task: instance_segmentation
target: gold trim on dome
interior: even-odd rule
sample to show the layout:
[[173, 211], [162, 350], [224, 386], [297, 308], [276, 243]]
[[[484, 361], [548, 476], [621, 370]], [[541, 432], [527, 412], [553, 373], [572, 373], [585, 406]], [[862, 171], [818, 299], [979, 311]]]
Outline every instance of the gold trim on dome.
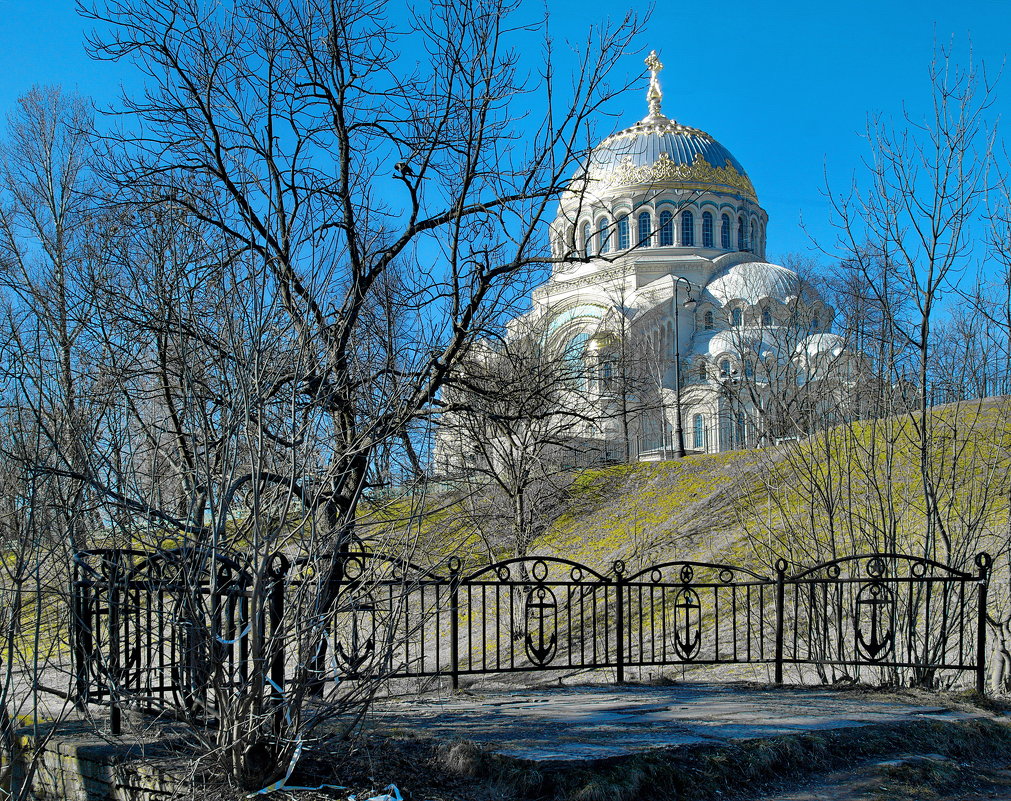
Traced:
[[749, 178], [740, 172], [731, 164], [721, 167], [715, 167], [708, 162], [701, 153], [696, 153], [691, 164], [676, 163], [666, 153], [662, 153], [653, 164], [636, 166], [629, 157], [612, 170], [592, 176], [602, 181], [609, 187], [637, 185], [651, 185], [677, 183], [681, 188], [706, 189], [715, 184], [731, 188], [757, 202], [757, 195]]
[[614, 142], [626, 139], [633, 139], [639, 136], [654, 134], [687, 134], [697, 136], [709, 141], [716, 141], [705, 131], [688, 126], [662, 115], [654, 117], [648, 117], [632, 126], [608, 137], [599, 145], [598, 149]]

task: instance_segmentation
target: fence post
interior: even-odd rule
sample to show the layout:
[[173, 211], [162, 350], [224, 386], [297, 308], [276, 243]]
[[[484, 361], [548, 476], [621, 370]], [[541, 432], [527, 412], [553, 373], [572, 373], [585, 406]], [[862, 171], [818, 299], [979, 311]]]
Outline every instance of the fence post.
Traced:
[[975, 562], [978, 569], [978, 577], [977, 594], [978, 598], [976, 672], [976, 689], [979, 694], [985, 694], [987, 615], [987, 604], [988, 584], [992, 560], [988, 553], [982, 552], [976, 555]]
[[451, 685], [453, 690], [459, 690], [459, 594], [461, 563], [458, 558], [454, 557], [449, 562], [450, 575], [449, 579], [450, 587], [450, 624], [451, 630], [450, 635]]
[[109, 629], [109, 684], [110, 708], [110, 734], [120, 736], [122, 729], [122, 714], [120, 694], [121, 686], [120, 621], [122, 600], [120, 594], [122, 554], [118, 549], [109, 554], [110, 563], [108, 567], [108, 607]]
[[785, 616], [785, 576], [788, 565], [785, 559], [779, 559], [776, 563], [776, 603], [775, 656], [775, 681], [777, 685], [783, 683], [783, 663]]
[[[72, 617], [71, 634], [73, 642], [75, 688], [74, 704], [77, 709], [83, 711], [88, 703], [89, 687], [87, 665], [89, 657], [93, 655], [93, 645], [90, 639], [90, 624], [85, 622], [84, 615], [87, 602], [82, 598], [84, 585], [78, 560], [84, 558], [82, 552], [77, 552], [74, 557], [71, 590]], [[89, 629], [89, 634], [86, 641], [85, 628]]]
[[625, 658], [624, 649], [624, 620], [625, 616], [623, 587], [624, 589], [623, 574], [626, 566], [622, 560], [616, 560], [613, 566], [615, 577], [615, 635], [616, 683], [621, 684], [625, 682], [624, 667]]
[[270, 626], [269, 644], [271, 649], [270, 662], [270, 678], [272, 686], [272, 693], [275, 710], [273, 723], [275, 736], [282, 733], [284, 718], [284, 691], [286, 679], [285, 656], [285, 640], [283, 630], [284, 605], [287, 573], [291, 563], [284, 554], [277, 552], [269, 557], [267, 572], [270, 583], [268, 603], [268, 611]]

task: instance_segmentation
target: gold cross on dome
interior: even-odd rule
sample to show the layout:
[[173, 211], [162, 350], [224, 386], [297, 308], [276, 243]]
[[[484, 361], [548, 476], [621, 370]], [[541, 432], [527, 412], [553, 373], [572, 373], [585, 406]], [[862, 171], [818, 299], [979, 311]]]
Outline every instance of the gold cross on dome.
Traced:
[[663, 69], [663, 65], [660, 60], [655, 50], [652, 50], [645, 60], [645, 64], [650, 70], [650, 83], [647, 98], [650, 116], [661, 116], [661, 109], [662, 93], [660, 87], [658, 76], [659, 71]]

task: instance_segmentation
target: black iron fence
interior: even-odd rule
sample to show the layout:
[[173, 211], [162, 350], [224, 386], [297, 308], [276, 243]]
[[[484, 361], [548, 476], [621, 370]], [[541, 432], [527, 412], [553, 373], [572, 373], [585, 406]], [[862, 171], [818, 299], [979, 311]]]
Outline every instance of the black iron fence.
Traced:
[[[510, 559], [469, 572], [454, 558], [443, 573], [424, 569], [405, 561], [367, 553], [344, 554], [331, 612], [316, 616], [305, 600], [319, 597], [311, 565], [292, 565], [279, 553], [258, 576], [234, 560], [191, 549], [156, 553], [104, 550], [78, 554], [74, 582], [74, 651], [79, 701], [118, 704], [125, 699], [142, 705], [188, 707], [208, 703], [205, 690], [213, 673], [217, 687], [267, 680], [280, 696], [293, 673], [313, 659], [332, 680], [448, 676], [456, 687], [461, 676], [518, 671], [608, 668], [623, 682], [626, 669], [682, 665], [769, 664], [778, 683], [787, 665], [881, 668], [899, 680], [930, 684], [945, 671], [973, 671], [977, 690], [984, 690], [987, 588], [992, 560], [983, 552], [976, 557], [974, 571], [964, 571], [913, 555], [884, 553], [847, 557], [796, 570], [781, 559], [770, 576], [731, 565], [676, 560], [632, 572], [619, 560], [607, 574], [570, 560], [555, 558]], [[313, 638], [324, 645], [325, 655], [307, 646]]]
[[284, 653], [265, 646], [280, 639], [288, 561], [279, 555], [271, 559], [263, 581], [257, 586], [253, 576], [234, 559], [204, 551], [185, 548], [151, 553], [124, 549], [98, 549], [78, 553], [74, 560], [71, 633], [77, 703], [104, 703], [112, 706], [112, 730], [118, 734], [122, 702], [150, 710], [173, 708], [196, 712], [209, 705], [209, 685], [213, 682], [219, 693], [261, 677], [284, 686]]
[[777, 631], [776, 678], [780, 682], [784, 663], [849, 666], [872, 665], [909, 673], [916, 683], [931, 683], [931, 678], [941, 670], [974, 671], [977, 691], [983, 693], [985, 684], [987, 591], [992, 559], [982, 552], [975, 557], [976, 573], [958, 570], [933, 561], [900, 554], [881, 554], [836, 559], [789, 575], [786, 561], [777, 563]]

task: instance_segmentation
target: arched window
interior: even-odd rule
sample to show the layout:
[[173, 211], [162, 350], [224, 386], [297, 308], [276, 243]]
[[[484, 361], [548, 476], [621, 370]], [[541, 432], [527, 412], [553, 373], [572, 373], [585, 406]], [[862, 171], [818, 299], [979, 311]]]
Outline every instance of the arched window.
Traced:
[[749, 240], [751, 249], [754, 250], [757, 239], [757, 225], [755, 220], [751, 220], [750, 240]]
[[567, 378], [578, 388], [585, 388], [587, 381], [584, 359], [587, 349], [590, 336], [586, 331], [574, 335], [567, 342], [563, 351], [566, 367]]
[[694, 246], [695, 242], [694, 235], [694, 216], [692, 212], [686, 210], [682, 214], [682, 218], [681, 245], [687, 247]]
[[714, 327], [714, 316], [712, 310], [707, 310], [704, 315], [704, 330], [712, 330]]
[[564, 349], [564, 354], [566, 359], [582, 359], [586, 352], [590, 336], [586, 331], [573, 335], [567, 342]]
[[705, 248], [714, 248], [714, 239], [713, 216], [709, 211], [703, 213], [702, 218], [702, 246]]
[[816, 333], [820, 331], [820, 320], [818, 316], [814, 316], [811, 321], [810, 328], [810, 333]]
[[740, 308], [734, 308], [731, 313], [731, 327], [740, 327], [742, 323], [742, 312]]
[[770, 310], [767, 308], [763, 308], [761, 315], [761, 322], [763, 327], [768, 327], [772, 325], [772, 316]]
[[746, 378], [754, 378], [754, 363], [751, 359], [745, 360], [745, 366], [744, 370]]
[[700, 361], [697, 367], [698, 375], [698, 379], [702, 381], [706, 380], [707, 376], [707, 366], [705, 361]]
[[640, 246], [647, 247], [651, 245], [651, 237], [652, 233], [651, 224], [651, 218], [649, 212], [641, 212], [638, 217], [638, 243]]
[[617, 236], [618, 242], [617, 246], [619, 250], [624, 250], [628, 249], [630, 245], [629, 240], [629, 225], [627, 215], [623, 215], [618, 219], [617, 226]]
[[660, 213], [659, 220], [659, 246], [673, 246], [674, 242], [673, 229], [673, 216], [671, 212], [666, 210]]
[[610, 249], [610, 239], [609, 222], [606, 217], [600, 219], [598, 223], [598, 232], [599, 254], [606, 254]]
[[730, 363], [729, 359], [722, 359], [719, 364], [721, 377], [730, 377], [731, 371]]
[[584, 223], [582, 230], [582, 251], [585, 257], [589, 257], [591, 254], [591, 229], [589, 223]]
[[723, 213], [721, 223], [721, 248], [725, 250], [730, 250], [731, 244], [731, 235], [730, 228], [731, 224], [729, 216]]
[[704, 418], [702, 414], [695, 414], [693, 417], [693, 449], [700, 450], [704, 448]]
[[736, 415], [736, 439], [738, 447], [744, 447], [746, 444], [746, 419], [744, 411], [738, 411]]
[[737, 246], [738, 251], [742, 251], [746, 250], [746, 225], [743, 217], [738, 217]]

